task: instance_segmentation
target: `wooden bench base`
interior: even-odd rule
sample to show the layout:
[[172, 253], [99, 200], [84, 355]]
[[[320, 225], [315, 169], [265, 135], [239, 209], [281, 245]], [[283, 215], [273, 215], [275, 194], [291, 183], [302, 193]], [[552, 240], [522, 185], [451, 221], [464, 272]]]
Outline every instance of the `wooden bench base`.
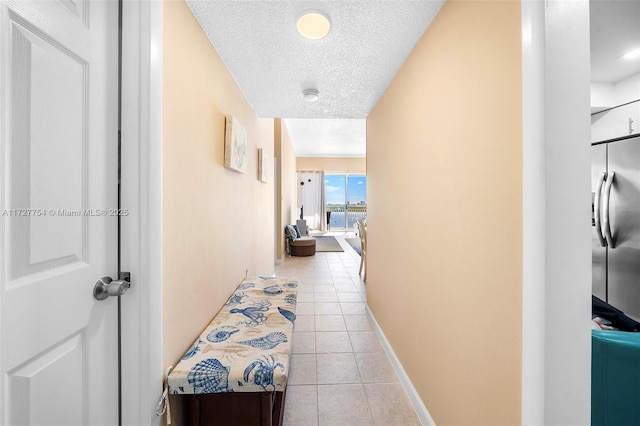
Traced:
[[286, 390], [283, 392], [237, 393], [227, 393], [180, 395], [189, 400], [189, 426], [282, 426], [283, 422]]
[[316, 239], [312, 237], [301, 237], [289, 243], [290, 254], [293, 256], [310, 256], [315, 255], [316, 251]]

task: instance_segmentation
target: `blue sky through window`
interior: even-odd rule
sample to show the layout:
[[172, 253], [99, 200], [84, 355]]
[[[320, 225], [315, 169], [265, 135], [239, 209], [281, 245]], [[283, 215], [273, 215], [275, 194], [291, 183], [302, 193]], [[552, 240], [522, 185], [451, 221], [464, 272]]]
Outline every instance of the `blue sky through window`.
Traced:
[[345, 175], [325, 175], [325, 196], [326, 204], [344, 204], [345, 200]]
[[326, 204], [333, 204], [344, 205], [346, 197], [345, 192], [346, 194], [346, 179], [348, 179], [349, 184], [348, 191], [349, 189], [348, 200], [350, 204], [366, 203], [366, 176], [355, 176], [335, 175], [325, 175], [325, 194]]
[[348, 202], [353, 205], [362, 204], [366, 204], [366, 176], [348, 176]]

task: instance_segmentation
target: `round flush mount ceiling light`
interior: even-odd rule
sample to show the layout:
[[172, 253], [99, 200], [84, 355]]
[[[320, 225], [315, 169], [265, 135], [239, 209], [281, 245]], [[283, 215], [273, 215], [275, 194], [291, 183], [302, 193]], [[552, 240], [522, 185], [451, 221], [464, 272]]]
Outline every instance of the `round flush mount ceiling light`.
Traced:
[[318, 11], [306, 11], [297, 19], [297, 30], [304, 38], [315, 40], [321, 39], [329, 33], [331, 26], [328, 16]]
[[303, 92], [303, 97], [305, 101], [309, 102], [313, 102], [318, 100], [319, 98], [319, 91], [316, 89], [310, 88], [308, 89], [304, 89]]

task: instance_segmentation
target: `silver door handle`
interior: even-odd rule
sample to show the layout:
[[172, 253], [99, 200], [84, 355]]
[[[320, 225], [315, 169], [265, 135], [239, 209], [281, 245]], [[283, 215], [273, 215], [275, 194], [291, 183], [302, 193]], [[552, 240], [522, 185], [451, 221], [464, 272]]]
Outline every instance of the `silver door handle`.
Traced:
[[602, 247], [606, 247], [606, 241], [604, 237], [602, 232], [601, 215], [600, 207], [602, 187], [607, 174], [603, 171], [600, 175], [598, 179], [597, 188], [595, 193], [594, 204], [594, 208], [595, 226], [597, 235], [599, 242]]
[[603, 208], [604, 210], [602, 227], [608, 245], [611, 249], [615, 248], [615, 244], [612, 237], [610, 221], [610, 200], [611, 190], [615, 175], [615, 172], [611, 171], [607, 176], [604, 191]]
[[106, 299], [111, 296], [120, 296], [124, 294], [130, 287], [130, 281], [126, 279], [114, 280], [109, 277], [101, 277], [96, 283], [94, 287], [93, 293], [94, 299], [101, 301]]

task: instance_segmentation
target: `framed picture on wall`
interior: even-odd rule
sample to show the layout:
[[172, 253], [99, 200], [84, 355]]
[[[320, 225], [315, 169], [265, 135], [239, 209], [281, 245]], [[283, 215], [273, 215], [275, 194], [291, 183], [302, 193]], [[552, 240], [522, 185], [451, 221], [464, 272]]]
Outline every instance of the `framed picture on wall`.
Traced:
[[267, 181], [267, 170], [266, 155], [265, 157], [263, 148], [259, 148], [258, 151], [258, 179], [262, 182], [266, 183]]
[[247, 134], [246, 130], [234, 115], [226, 118], [225, 143], [225, 147], [224, 166], [234, 171], [241, 173], [246, 173], [247, 138]]

